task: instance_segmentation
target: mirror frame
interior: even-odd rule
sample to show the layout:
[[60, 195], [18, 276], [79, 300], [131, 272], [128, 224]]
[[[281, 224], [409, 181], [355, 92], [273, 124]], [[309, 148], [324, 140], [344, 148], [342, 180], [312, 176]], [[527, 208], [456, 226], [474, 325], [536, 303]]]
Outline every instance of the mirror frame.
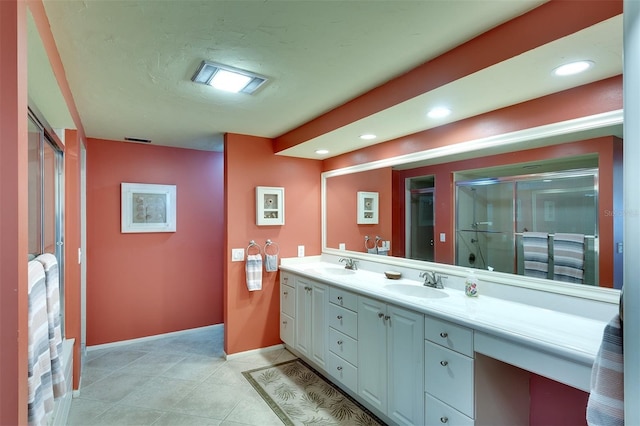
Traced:
[[[327, 247], [327, 211], [326, 199], [328, 178], [386, 167], [396, 167], [411, 168], [406, 164], [415, 164], [421, 166], [427, 164], [436, 164], [449, 161], [453, 158], [481, 151], [484, 155], [496, 153], [510, 152], [531, 148], [531, 143], [535, 141], [541, 146], [549, 146], [602, 136], [622, 134], [619, 129], [623, 124], [623, 109], [608, 112], [497, 135], [413, 153], [323, 172], [321, 178], [322, 253], [338, 256], [348, 255], [353, 258], [400, 267], [420, 269], [430, 269], [457, 276], [464, 276], [468, 268], [447, 264], [384, 256], [353, 251], [335, 249]], [[513, 274], [480, 270], [476, 270], [479, 279], [501, 284], [611, 303], [618, 303], [620, 290], [561, 282], [518, 275], [516, 281]]]

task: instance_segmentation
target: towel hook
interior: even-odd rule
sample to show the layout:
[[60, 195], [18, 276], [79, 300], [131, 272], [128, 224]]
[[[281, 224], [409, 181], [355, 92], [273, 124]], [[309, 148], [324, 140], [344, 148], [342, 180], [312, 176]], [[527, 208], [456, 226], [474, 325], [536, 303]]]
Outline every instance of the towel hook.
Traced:
[[262, 249], [260, 245], [256, 243], [255, 242], [254, 240], [250, 240], [249, 244], [247, 248], [247, 255], [251, 255], [250, 250], [251, 248], [255, 248], [259, 251], [258, 252], [253, 254], [260, 254], [262, 253]]
[[267, 251], [268, 247], [273, 246], [275, 249], [275, 253], [269, 254], [271, 255], [277, 255], [279, 252], [279, 245], [275, 242], [274, 242], [267, 238], [264, 249], [265, 254], [268, 254]]
[[375, 242], [372, 242], [373, 244], [370, 248], [368, 244], [370, 240], [371, 241], [372, 240], [368, 237], [370, 236], [365, 236], [365, 240], [364, 245], [365, 243], [365, 249], [368, 250], [376, 248], [377, 243], [377, 239]]

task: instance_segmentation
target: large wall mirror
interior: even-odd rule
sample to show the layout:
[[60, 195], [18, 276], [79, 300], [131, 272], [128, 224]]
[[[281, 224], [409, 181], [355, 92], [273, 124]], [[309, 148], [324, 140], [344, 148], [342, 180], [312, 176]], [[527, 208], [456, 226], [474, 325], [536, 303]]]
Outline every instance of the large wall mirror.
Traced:
[[[416, 265], [427, 269], [445, 265], [451, 270], [475, 268], [503, 283], [516, 282], [522, 285], [602, 300], [614, 300], [622, 283], [622, 216], [615, 213], [622, 210], [622, 110], [467, 142], [323, 173], [323, 248], [325, 252], [393, 264]], [[378, 194], [377, 224], [357, 224], [357, 194], [364, 191]], [[513, 281], [514, 276], [525, 277]]]

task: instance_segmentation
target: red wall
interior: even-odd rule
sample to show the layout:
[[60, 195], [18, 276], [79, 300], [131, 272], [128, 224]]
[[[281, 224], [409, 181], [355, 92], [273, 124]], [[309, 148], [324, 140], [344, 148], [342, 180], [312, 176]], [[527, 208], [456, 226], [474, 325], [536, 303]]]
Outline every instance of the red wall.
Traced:
[[[88, 139], [87, 156], [87, 345], [95, 345], [210, 325], [223, 322], [222, 297], [223, 290], [222, 269], [224, 229], [223, 220], [223, 154], [219, 153], [92, 139]], [[120, 229], [120, 182], [167, 184], [176, 184], [177, 188], [177, 231], [173, 233], [143, 233], [121, 234]]]
[[[383, 240], [392, 241], [392, 205], [391, 168], [382, 168], [373, 170], [333, 177], [328, 180], [326, 191], [327, 213], [327, 229], [332, 231], [327, 233], [327, 247], [337, 249], [340, 243], [345, 243], [348, 250], [364, 252], [364, 237], [369, 236], [373, 241], [369, 242], [369, 247], [373, 247], [376, 236], [380, 236]], [[359, 224], [355, 226], [357, 218], [357, 191], [377, 192], [379, 196], [379, 219], [378, 224]]]
[[27, 424], [27, 312], [28, 308], [27, 297], [28, 210], [27, 139], [27, 61], [26, 54], [27, 32], [27, 11], [25, 3], [19, 0], [0, 1], [0, 199], [0, 395], [0, 425]]
[[[321, 254], [320, 195], [321, 161], [275, 156], [271, 139], [233, 134], [226, 134], [225, 139], [225, 193], [226, 239], [223, 257], [225, 268], [225, 353], [230, 354], [280, 344], [279, 331], [279, 274], [263, 272], [263, 290], [250, 292], [246, 288], [245, 262], [231, 262], [231, 248], [246, 248], [252, 239], [262, 246], [268, 238], [280, 245], [279, 258], [297, 256], [297, 245], [304, 245], [306, 256]], [[256, 226], [255, 186], [285, 187], [285, 226]]]

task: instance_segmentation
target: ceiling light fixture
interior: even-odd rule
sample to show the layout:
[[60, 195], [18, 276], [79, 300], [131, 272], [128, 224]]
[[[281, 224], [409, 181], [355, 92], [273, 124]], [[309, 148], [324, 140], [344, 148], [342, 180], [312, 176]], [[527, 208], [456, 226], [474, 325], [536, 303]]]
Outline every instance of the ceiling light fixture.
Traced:
[[192, 78], [195, 83], [209, 85], [218, 89], [235, 93], [243, 93], [252, 94], [267, 81], [267, 78], [247, 71], [211, 62], [203, 61]]
[[315, 151], [315, 153], [321, 155], [328, 154], [329, 152], [329, 150], [325, 149], [319, 149]]
[[376, 138], [377, 136], [374, 134], [362, 134], [361, 136], [360, 134], [360, 139], [365, 140], [372, 140]]
[[451, 114], [451, 110], [449, 108], [443, 107], [437, 107], [433, 108], [427, 113], [428, 117], [433, 118], [443, 118]]
[[583, 72], [590, 68], [594, 65], [594, 61], [585, 60], [581, 60], [583, 61], [578, 61], [565, 64], [558, 67], [553, 70], [553, 73], [557, 76], [565, 76], [572, 75]]

